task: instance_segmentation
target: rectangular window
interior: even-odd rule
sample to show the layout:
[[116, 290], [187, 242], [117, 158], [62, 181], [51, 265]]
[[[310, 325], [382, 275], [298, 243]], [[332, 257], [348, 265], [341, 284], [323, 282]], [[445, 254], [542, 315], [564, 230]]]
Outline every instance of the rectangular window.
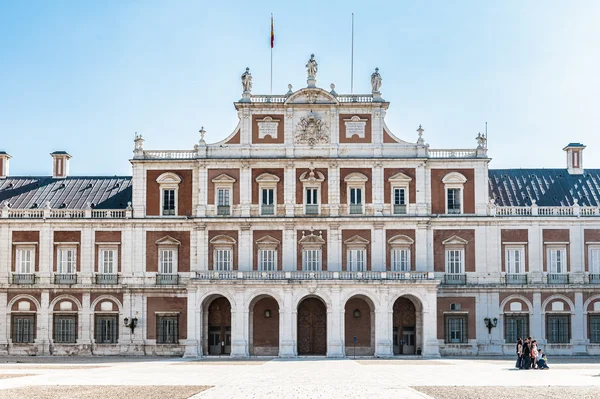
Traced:
[[12, 323], [12, 343], [33, 343], [35, 338], [36, 327], [35, 322], [35, 315], [13, 315], [11, 323]]
[[562, 274], [567, 272], [566, 267], [566, 248], [548, 248], [548, 263], [549, 261], [548, 269], [549, 273], [554, 274]]
[[410, 250], [406, 248], [400, 249], [397, 248], [392, 250], [392, 271], [400, 271], [405, 272], [410, 271]]
[[118, 342], [118, 315], [95, 315], [95, 344], [114, 344]]
[[467, 343], [468, 341], [467, 315], [447, 315], [445, 318], [445, 343]]
[[547, 315], [546, 322], [546, 337], [548, 343], [569, 343], [570, 339], [570, 315], [554, 315], [550, 314], [552, 315]]
[[446, 252], [446, 273], [453, 274], [462, 274], [464, 270], [464, 249], [447, 249]]
[[306, 188], [305, 191], [306, 198], [305, 211], [306, 214], [319, 214], [318, 193], [318, 188]]
[[263, 188], [261, 198], [261, 215], [275, 215], [274, 202], [275, 190], [272, 188]]
[[179, 344], [179, 334], [178, 315], [173, 316], [156, 316], [157, 340], [156, 339], [157, 344]]
[[116, 263], [117, 255], [117, 249], [105, 249], [101, 248], [99, 251], [99, 261], [98, 274], [117, 274], [117, 267]]
[[57, 252], [58, 258], [58, 274], [76, 274], [76, 249], [72, 248], [59, 248]]
[[321, 271], [321, 249], [305, 249], [303, 252], [303, 270], [308, 271]]
[[448, 214], [461, 214], [461, 189], [457, 188], [447, 188], [447, 210]]
[[218, 189], [218, 206], [229, 206], [230, 204], [230, 190], [228, 189]]
[[589, 330], [589, 335], [590, 343], [599, 344], [600, 342], [600, 314], [590, 314], [588, 318]]
[[225, 271], [232, 270], [232, 249], [224, 249], [215, 249], [214, 254], [214, 269], [216, 270]]
[[366, 267], [365, 268], [366, 249], [349, 249], [348, 252], [348, 257], [347, 261], [348, 265], [348, 271], [365, 271]]
[[590, 274], [599, 275], [600, 273], [600, 248], [596, 247], [590, 247], [589, 252], [589, 270]]
[[16, 248], [16, 274], [30, 274], [34, 273], [35, 268], [34, 263], [34, 248]]
[[362, 205], [362, 189], [360, 188], [350, 188], [350, 204], [353, 205]]
[[171, 249], [159, 248], [159, 267], [158, 274], [177, 274], [177, 252], [175, 249]]
[[176, 206], [175, 201], [175, 189], [163, 189], [162, 215], [168, 216], [169, 215], [175, 215]]
[[76, 343], [77, 339], [77, 315], [54, 315], [54, 335], [53, 333], [55, 343]]
[[507, 274], [521, 274], [525, 273], [524, 264], [524, 252], [523, 248], [506, 248], [506, 270]]
[[259, 270], [264, 271], [273, 271], [277, 270], [277, 251], [270, 249], [261, 249], [259, 252], [259, 263], [260, 267]]
[[406, 201], [406, 188], [393, 188], [393, 214], [407, 214]]
[[529, 337], [529, 315], [514, 315], [504, 314], [505, 334], [505, 343], [516, 343], [518, 338]]

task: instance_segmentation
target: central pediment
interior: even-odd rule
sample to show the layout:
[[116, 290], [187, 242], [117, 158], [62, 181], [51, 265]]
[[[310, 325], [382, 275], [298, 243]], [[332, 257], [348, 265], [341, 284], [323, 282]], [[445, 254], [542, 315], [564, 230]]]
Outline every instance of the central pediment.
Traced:
[[286, 105], [293, 104], [340, 104], [336, 97], [332, 94], [323, 89], [319, 88], [303, 88], [289, 95], [285, 102]]

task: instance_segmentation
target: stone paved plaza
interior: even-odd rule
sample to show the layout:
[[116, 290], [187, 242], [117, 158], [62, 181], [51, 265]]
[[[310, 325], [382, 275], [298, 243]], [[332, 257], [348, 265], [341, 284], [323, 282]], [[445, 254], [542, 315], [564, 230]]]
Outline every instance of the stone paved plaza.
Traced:
[[0, 398], [112, 398], [116, 397], [137, 398], [185, 398], [192, 397], [202, 399], [231, 398], [427, 398], [463, 398], [467, 399], [532, 397], [545, 398], [600, 398], [600, 358], [550, 358], [551, 369], [546, 371], [516, 371], [513, 359], [478, 358], [440, 359], [431, 360], [415, 359], [339, 359], [302, 358], [293, 360], [273, 359], [240, 360], [230, 359], [210, 359], [204, 360], [97, 357], [91, 358], [0, 358]]

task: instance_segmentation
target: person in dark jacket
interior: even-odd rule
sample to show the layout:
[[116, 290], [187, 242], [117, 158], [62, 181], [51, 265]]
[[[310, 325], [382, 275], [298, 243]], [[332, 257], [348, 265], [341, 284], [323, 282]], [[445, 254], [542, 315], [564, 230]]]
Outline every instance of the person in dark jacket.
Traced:
[[523, 351], [522, 353], [523, 347], [523, 342], [521, 338], [518, 338], [518, 339], [516, 347], [517, 359], [516, 364], [516, 368], [521, 369], [523, 368], [522, 359], [523, 361]]
[[531, 365], [531, 360], [530, 355], [531, 357], [531, 352], [530, 348], [531, 338], [529, 337], [524, 341], [523, 346], [523, 351], [522, 349], [523, 358], [523, 369], [530, 369]]

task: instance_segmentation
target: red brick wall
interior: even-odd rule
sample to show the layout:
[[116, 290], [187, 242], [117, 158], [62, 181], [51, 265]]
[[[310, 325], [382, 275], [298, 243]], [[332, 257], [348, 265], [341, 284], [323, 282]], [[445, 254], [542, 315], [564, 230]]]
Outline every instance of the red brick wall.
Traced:
[[343, 180], [350, 174], [356, 172], [360, 173], [366, 176], [369, 179], [365, 183], [364, 203], [372, 203], [372, 168], [340, 168], [340, 200], [341, 204], [348, 204], [347, 193], [347, 183]]
[[585, 249], [584, 253], [585, 271], [590, 272], [589, 257], [589, 244], [586, 243], [600, 243], [600, 229], [584, 229], [584, 235]]
[[284, 204], [284, 189], [285, 185], [284, 176], [284, 169], [255, 168], [256, 169], [252, 169], [252, 204], [259, 204], [259, 184], [256, 180], [257, 177], [264, 173], [268, 173], [276, 176], [281, 180], [277, 183], [276, 192], [276, 201], [278, 205]]
[[[350, 298], [345, 305], [345, 346], [352, 346], [354, 337], [355, 335], [357, 338], [356, 347], [367, 347], [371, 346], [371, 310], [368, 304], [364, 299], [358, 298]], [[354, 317], [354, 310], [359, 310], [360, 314], [359, 318]]]
[[475, 302], [475, 297], [437, 297], [437, 312], [438, 316], [437, 327], [437, 333], [438, 339], [445, 339], [444, 331], [445, 325], [445, 319], [444, 317], [445, 313], [450, 312], [450, 303], [456, 303], [460, 304], [461, 312], [468, 312], [468, 317], [467, 322], [468, 326], [468, 339], [476, 339], [476, 328], [477, 318]]
[[213, 230], [209, 231], [209, 235], [208, 239], [209, 241], [208, 264], [208, 270], [214, 270], [214, 244], [211, 244], [210, 241], [217, 236], [222, 235], [229, 236], [235, 240], [235, 244], [233, 245], [232, 266], [233, 270], [238, 270], [238, 230]]
[[268, 235], [280, 241], [280, 243], [277, 248], [277, 270], [282, 270], [282, 252], [281, 248], [282, 238], [282, 230], [254, 230], [253, 233], [253, 270], [258, 270], [259, 256], [259, 248], [256, 242], [263, 237]]
[[[372, 143], [372, 137], [371, 114], [339, 114], [339, 143]], [[354, 116], [357, 116], [364, 120], [367, 119], [365, 127], [365, 133], [364, 138], [359, 138], [356, 134], [351, 137], [346, 137], [346, 120], [350, 119]]]
[[391, 193], [392, 183], [389, 182], [389, 178], [394, 175], [400, 172], [412, 178], [408, 186], [408, 191], [409, 203], [413, 204], [416, 203], [416, 173], [414, 168], [384, 168], [384, 203], [391, 204], [392, 202], [392, 197]]
[[566, 243], [566, 261], [567, 271], [570, 271], [570, 256], [569, 233], [569, 229], [543, 229], [543, 243], [544, 241], [543, 250], [544, 248], [543, 255], [544, 271], [547, 272], [549, 271], [548, 266], [548, 246], [554, 243]]
[[[321, 263], [323, 271], [326, 271], [328, 266], [327, 259], [327, 230], [315, 230], [313, 234], [318, 235], [320, 231], [322, 233], [322, 237], [325, 242], [323, 246], [321, 247], [322, 263]], [[301, 230], [297, 230], [297, 270], [302, 271], [302, 246], [300, 242], [302, 238], [303, 231], [307, 235], [311, 234], [309, 230]]]
[[192, 216], [192, 184], [193, 174], [192, 170], [147, 170], [146, 205], [146, 214], [152, 216], [157, 216], [161, 214], [160, 205], [161, 199], [160, 186], [156, 181], [157, 178], [164, 173], [170, 172], [178, 175], [181, 179], [178, 190], [177, 215]]
[[240, 203], [240, 194], [239, 187], [240, 173], [239, 169], [208, 169], [208, 176], [207, 203], [213, 205], [215, 204], [215, 183], [212, 182], [213, 179], [221, 175], [221, 174], [225, 174], [237, 180], [233, 183], [233, 187], [230, 200], [232, 205], [236, 205]]
[[[76, 270], [77, 272], [81, 271], [81, 231], [54, 231], [54, 243], [74, 243], [77, 250]], [[53, 271], [56, 272], [58, 259], [57, 252], [58, 246], [54, 244], [53, 257]]]
[[528, 246], [528, 229], [501, 229], [501, 268], [502, 272], [506, 272], [506, 242], [514, 242], [523, 243], [524, 249], [524, 258], [525, 272], [529, 272], [529, 264], [528, 257], [529, 259]]
[[467, 180], [463, 187], [463, 207], [464, 213], [469, 214], [475, 213], [475, 196], [474, 173], [474, 169], [431, 169], [431, 176], [432, 208], [432, 214], [445, 214], [446, 201], [445, 184], [441, 181], [448, 173], [455, 172], [461, 173]]
[[121, 272], [122, 253], [121, 242], [121, 231], [95, 231], [95, 242], [96, 244], [94, 248], [95, 270], [97, 273], [99, 270], [100, 263], [98, 247], [103, 243], [120, 243], [117, 247], [117, 260], [118, 272]]
[[179, 339], [182, 340], [187, 339], [187, 298], [169, 297], [147, 297], [147, 312], [146, 316], [147, 326], [147, 339], [156, 339], [156, 312], [175, 312], [179, 313]]
[[[34, 259], [35, 265], [35, 272], [39, 272], [39, 231], [12, 231], [12, 243], [36, 243], [35, 248], [35, 255]], [[11, 271], [14, 272], [16, 271], [16, 248], [13, 244], [12, 249], [12, 254]]]
[[366, 265], [366, 270], [371, 270], [372, 267], [371, 262], [371, 230], [357, 230], [353, 229], [351, 230], [342, 230], [342, 270], [344, 271], [348, 270], [347, 257], [348, 246], [344, 242], [349, 239], [356, 235], [357, 235], [369, 241], [369, 242], [366, 246], [366, 257], [365, 261]]
[[[390, 271], [392, 267], [392, 255], [391, 257], [392, 246], [388, 242], [391, 238], [397, 235], [405, 235], [409, 237], [415, 242], [415, 230], [386, 230], [386, 270]], [[409, 247], [410, 253], [410, 270], [413, 271], [417, 269], [415, 268], [416, 261], [415, 244], [414, 243]]]
[[[300, 180], [300, 177], [303, 173], [311, 171], [307, 168], [297, 168], [296, 171], [296, 204], [304, 204], [304, 194], [303, 190], [304, 188], [303, 184]], [[317, 175], [316, 171], [323, 173], [325, 180], [321, 184], [320, 193], [321, 199], [320, 197], [321, 204], [328, 204], [328, 170], [324, 168], [322, 169], [314, 169], [316, 175]]]
[[166, 236], [170, 236], [175, 239], [181, 242], [178, 249], [178, 272], [190, 272], [190, 232], [186, 231], [146, 231], [146, 272], [158, 272], [158, 247], [156, 241]]
[[[282, 114], [274, 114], [270, 115], [252, 115], [252, 144], [284, 144], [284, 130], [285, 116]], [[258, 120], [263, 120], [265, 117], [270, 116], [274, 120], [278, 121], [277, 132], [277, 138], [274, 138], [269, 135], [264, 137], [265, 138], [260, 139], [258, 135], [259, 131], [258, 124]]]
[[[253, 348], [255, 352], [264, 352], [266, 348], [270, 348], [272, 352], [279, 349], [279, 312], [278, 305], [275, 299], [271, 297], [266, 297], [257, 301], [253, 309]], [[272, 316], [268, 318], [265, 317], [265, 310], [270, 310]], [[258, 348], [262, 348], [262, 350], [257, 351]]]
[[434, 270], [437, 272], [445, 272], [445, 245], [443, 245], [443, 241], [455, 235], [468, 241], [468, 243], [465, 247], [464, 255], [465, 257], [465, 272], [476, 272], [475, 243], [475, 230], [465, 229], [452, 230], [434, 230]]

